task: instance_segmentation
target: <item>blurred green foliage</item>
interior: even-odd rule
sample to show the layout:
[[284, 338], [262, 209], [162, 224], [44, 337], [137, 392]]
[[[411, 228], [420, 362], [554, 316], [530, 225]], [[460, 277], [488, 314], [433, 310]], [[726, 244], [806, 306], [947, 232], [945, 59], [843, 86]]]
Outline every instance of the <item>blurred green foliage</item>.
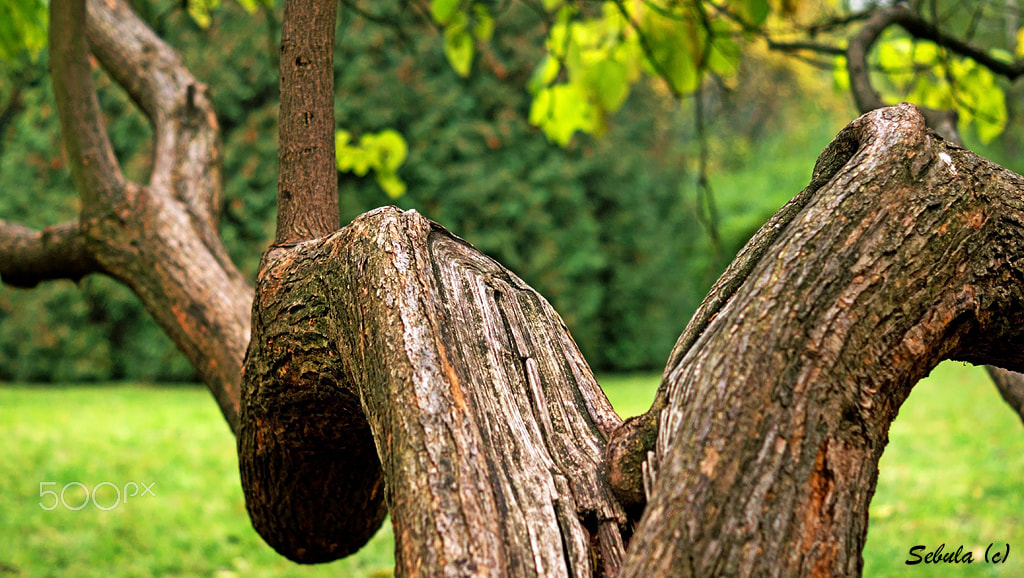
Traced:
[[[408, 143], [408, 157], [395, 173], [408, 188], [397, 204], [430, 217], [509, 267], [546, 296], [562, 315], [590, 364], [600, 370], [660, 370], [674, 341], [724, 263], [714, 257], [695, 214], [694, 176], [686, 171], [697, 156], [690, 111], [655, 86], [636, 84], [600, 139], [578, 134], [560, 148], [527, 122], [532, 101], [527, 86], [545, 47], [540, 16], [516, 4], [495, 11], [490, 43], [477, 45], [471, 73], [465, 78], [449, 64], [444, 36], [393, 1], [372, 6], [374, 20], [393, 21], [395, 25], [374, 24], [343, 5], [339, 17], [336, 75], [338, 127], [356, 141], [387, 130], [397, 130]], [[178, 49], [194, 74], [209, 87], [223, 132], [225, 176], [221, 232], [231, 255], [250, 280], [273, 233], [276, 198], [277, 47], [280, 11], [249, 14], [233, 2], [211, 7], [212, 21], [202, 29], [179, 3], [138, 1], [133, 5], [156, 31]], [[195, 373], [128, 290], [109, 279], [93, 276], [79, 283], [54, 282], [29, 291], [0, 287], [0, 381], [191, 380]], [[749, 70], [763, 82], [713, 95], [711, 109], [741, 111], [711, 128], [717, 171], [747, 174], [718, 189], [726, 253], [734, 252], [767, 216], [805, 184], [817, 153], [851, 116], [830, 114], [826, 103], [776, 169], [772, 139], [762, 151], [757, 135], [795, 130], [789, 121], [766, 122], [766, 117], [800, 118], [806, 101], [795, 99], [788, 113], [765, 75], [776, 68], [760, 65]], [[75, 217], [78, 204], [61, 150], [57, 118], [43, 52], [35, 62], [0, 70], [0, 217], [38, 227]], [[118, 88], [97, 71], [100, 96], [117, 153], [130, 179], [146, 180], [152, 149], [148, 124]], [[394, 203], [373, 177], [338, 174], [343, 223], [376, 206]]]

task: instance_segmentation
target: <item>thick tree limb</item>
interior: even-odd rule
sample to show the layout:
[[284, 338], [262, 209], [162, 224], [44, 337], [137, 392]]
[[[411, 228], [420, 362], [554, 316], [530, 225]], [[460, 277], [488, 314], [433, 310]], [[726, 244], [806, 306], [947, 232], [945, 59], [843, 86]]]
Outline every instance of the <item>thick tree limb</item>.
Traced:
[[68, 279], [76, 281], [89, 274], [101, 270], [88, 251], [77, 221], [49, 227], [39, 231], [11, 222], [0, 220], [0, 282], [16, 287], [31, 288], [44, 281], [60, 279]]
[[417, 214], [385, 208], [366, 214], [331, 237], [268, 253], [260, 277], [253, 338], [247, 357], [239, 447], [243, 486], [255, 528], [281, 553], [301, 561], [333, 559], [359, 548], [383, 517], [381, 477], [395, 530], [397, 574], [422, 576], [500, 574], [528, 576], [614, 575], [623, 556], [621, 526], [626, 519], [602, 478], [604, 438], [620, 424], [560, 319], [547, 302], [506, 269]]
[[662, 380], [667, 404], [660, 412], [655, 454], [647, 463], [650, 501], [630, 545], [622, 576], [690, 576], [746, 575], [758, 570], [781, 576], [859, 574], [870, 501], [890, 422], [913, 385], [943, 358], [995, 364], [1017, 370], [1024, 368], [1024, 223], [1023, 178], [933, 136], [915, 107], [905, 105], [874, 111], [851, 124], [839, 137], [857, 144], [847, 161], [786, 226], [682, 357], [674, 357]]
[[[1024, 73], [1024, 60], [1009, 64], [992, 57], [983, 50], [943, 32], [907, 6], [899, 5], [889, 8], [879, 9], [865, 24], [860, 31], [850, 42], [847, 53], [851, 90], [859, 110], [863, 113], [884, 106], [881, 98], [873, 88], [867, 70], [867, 55], [871, 47], [883, 31], [891, 25], [899, 25], [914, 37], [931, 41], [963, 56], [971, 58], [998, 74], [1002, 74], [1012, 81]], [[1019, 395], [1018, 390], [1024, 391], [1024, 377], [1018, 378], [997, 368], [988, 368], [989, 373], [1000, 392], [1024, 421], [1024, 405], [1012, 401]], [[954, 143], [960, 144], [957, 113], [953, 110], [943, 111], [928, 109], [920, 109], [926, 118], [928, 125]]]
[[[843, 132], [836, 137], [819, 156], [813, 169], [810, 183], [781, 208], [757, 231], [729, 265], [713, 286], [681, 334], [669, 355], [667, 367], [675, 367], [691, 349], [723, 307], [732, 300], [737, 290], [745, 283], [751, 272], [764, 258], [767, 251], [817, 193], [843, 168], [860, 147], [851, 133]], [[643, 468], [649, 452], [653, 452], [661, 414], [668, 404], [667, 372], [663, 377], [651, 408], [645, 414], [631, 418], [612, 435], [606, 450], [610, 482], [621, 502], [634, 511], [641, 511], [646, 501], [643, 483]]]
[[337, 193], [337, 175], [334, 132], [333, 55], [337, 3], [329, 0], [286, 0], [284, 9], [280, 66], [281, 74], [281, 104], [280, 108], [278, 206], [276, 245], [286, 245], [324, 236], [337, 230], [340, 226]]

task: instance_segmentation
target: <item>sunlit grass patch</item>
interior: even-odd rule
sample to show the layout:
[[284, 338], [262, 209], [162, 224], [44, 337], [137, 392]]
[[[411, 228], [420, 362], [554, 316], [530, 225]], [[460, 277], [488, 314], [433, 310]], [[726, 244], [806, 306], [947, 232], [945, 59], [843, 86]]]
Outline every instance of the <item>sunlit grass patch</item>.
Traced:
[[[332, 564], [311, 567], [292, 564], [265, 545], [249, 524], [238, 478], [234, 440], [210, 395], [201, 387], [122, 386], [0, 387], [0, 432], [4, 437], [0, 486], [0, 572], [17, 570], [26, 576], [143, 576], [147, 575], [260, 576], [336, 576], [377, 577], [390, 575], [393, 565], [393, 538], [389, 523], [358, 555]], [[916, 387], [891, 430], [872, 507], [864, 576], [917, 575], [1024, 576], [1024, 431], [1018, 417], [1008, 409], [981, 369], [946, 363]], [[905, 565], [910, 548], [921, 543], [931, 552], [943, 542], [948, 552], [959, 546], [981, 553], [989, 543], [1012, 544], [1006, 565]], [[660, 379], [656, 374], [598, 376], [601, 384], [622, 416], [636, 415], [647, 409]], [[75, 482], [93, 492], [101, 509], [91, 500], [77, 511], [55, 502], [52, 494]], [[84, 503], [83, 487], [70, 485], [64, 499], [73, 508]], [[150, 495], [125, 496], [126, 484], [152, 484]]]

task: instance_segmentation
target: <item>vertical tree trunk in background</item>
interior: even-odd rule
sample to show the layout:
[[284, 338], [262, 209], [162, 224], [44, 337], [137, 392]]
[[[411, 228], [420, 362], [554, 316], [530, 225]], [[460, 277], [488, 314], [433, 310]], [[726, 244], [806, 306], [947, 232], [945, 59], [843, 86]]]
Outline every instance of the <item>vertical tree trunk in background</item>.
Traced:
[[283, 14], [280, 65], [281, 83], [279, 127], [279, 143], [278, 218], [275, 244], [284, 245], [321, 237], [336, 231], [340, 226], [338, 209], [333, 78], [334, 72], [333, 60], [337, 3], [325, 0], [286, 0]]

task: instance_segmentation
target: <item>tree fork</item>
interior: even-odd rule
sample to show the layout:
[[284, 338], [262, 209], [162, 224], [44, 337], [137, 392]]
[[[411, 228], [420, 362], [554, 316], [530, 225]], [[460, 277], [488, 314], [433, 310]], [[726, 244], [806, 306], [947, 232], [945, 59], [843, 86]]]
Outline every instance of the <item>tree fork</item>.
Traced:
[[[0, 223], [0, 240], [11, 242], [18, 258], [0, 261], [0, 274], [24, 286], [59, 277], [76, 278], [89, 272], [105, 273], [128, 285], [197, 370], [214, 395], [232, 430], [237, 427], [240, 369], [249, 335], [251, 288], [230, 261], [216, 231], [220, 187], [218, 127], [209, 101], [172, 49], [153, 34], [122, 0], [59, 0], [50, 4], [51, 67], [62, 130], [75, 184], [82, 199], [82, 212], [76, 225], [61, 225], [38, 234], [12, 223]], [[88, 56], [90, 49], [106, 68], [120, 70], [115, 76], [153, 123], [155, 135], [153, 170], [148, 184], [126, 181], [115, 157], [100, 114]], [[60, 259], [46, 269], [38, 261], [49, 254]]]

